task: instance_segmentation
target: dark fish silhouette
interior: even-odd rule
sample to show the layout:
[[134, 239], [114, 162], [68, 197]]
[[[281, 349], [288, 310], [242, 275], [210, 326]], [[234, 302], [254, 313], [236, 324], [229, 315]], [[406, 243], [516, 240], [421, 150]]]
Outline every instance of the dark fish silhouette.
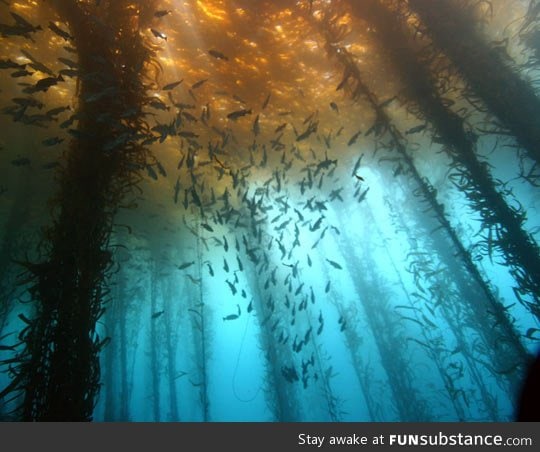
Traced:
[[349, 139], [348, 144], [348, 146], [350, 146], [354, 144], [357, 140], [357, 138], [361, 135], [362, 131], [360, 130], [359, 130]]
[[228, 285], [234, 297], [235, 294], [236, 296], [237, 290], [235, 286], [235, 285], [228, 280], [226, 280], [226, 282]]
[[213, 228], [207, 224], [205, 223], [201, 223], [201, 226], [206, 230], [210, 232], [214, 232]]
[[183, 79], [182, 79], [179, 81], [170, 83], [163, 86], [162, 90], [166, 91], [171, 90], [180, 85], [183, 81]]
[[56, 136], [43, 140], [42, 143], [43, 145], [48, 146], [53, 146], [61, 143], [65, 140], [62, 138], [60, 138]]
[[426, 124], [422, 124], [424, 125], [419, 125], [414, 127], [410, 129], [405, 132], [406, 135], [413, 134], [423, 131], [426, 127]]
[[209, 80], [207, 79], [203, 79], [194, 83], [191, 87], [191, 89], [197, 89], [199, 88]]
[[264, 110], [267, 106], [269, 102], [271, 95], [271, 93], [269, 93], [262, 105], [262, 109]]
[[209, 55], [217, 59], [220, 59], [228, 62], [229, 58], [221, 52], [213, 49], [209, 49], [211, 50], [208, 50]]
[[154, 13], [154, 17], [159, 18], [163, 17], [171, 13], [173, 11], [169, 10], [159, 10]]
[[164, 315], [164, 311], [162, 310], [163, 311], [159, 311], [152, 314], [151, 317], [152, 319], [156, 319], [162, 315], [163, 313]]
[[259, 118], [260, 115], [258, 113], [253, 123], [253, 125], [252, 130], [255, 136], [256, 136], [260, 133]]
[[232, 120], [236, 120], [241, 117], [252, 114], [252, 110], [250, 109], [242, 109], [240, 110], [234, 111], [228, 114], [227, 117], [228, 119]]
[[166, 41], [167, 41], [167, 36], [163, 33], [153, 28], [150, 29], [150, 30], [155, 37], [158, 38], [162, 39]]

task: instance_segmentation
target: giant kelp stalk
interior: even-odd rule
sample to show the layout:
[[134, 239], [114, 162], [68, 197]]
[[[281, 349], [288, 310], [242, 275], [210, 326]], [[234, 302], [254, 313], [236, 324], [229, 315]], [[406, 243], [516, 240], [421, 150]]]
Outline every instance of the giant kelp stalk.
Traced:
[[[250, 218], [250, 223], [242, 236], [237, 232], [235, 238], [236, 243], [264, 245], [245, 249], [242, 258], [249, 258], [249, 265], [245, 266], [249, 292], [253, 297], [250, 303], [254, 314], [248, 306], [246, 314], [256, 316], [260, 326], [259, 339], [261, 348], [265, 358], [265, 397], [276, 422], [296, 422], [301, 420], [300, 404], [295, 385], [298, 377], [295, 373], [294, 355], [287, 343], [291, 334], [287, 327], [288, 311], [284, 306], [272, 300], [277, 297], [277, 276], [278, 266], [273, 263], [270, 271], [270, 259], [267, 235], [262, 235], [263, 230], [269, 230], [270, 226], [267, 220], [260, 221], [264, 218], [262, 206], [264, 195], [257, 198], [242, 197], [243, 203], [241, 213], [246, 218]], [[261, 251], [262, 256], [255, 255], [251, 250]]]
[[150, 358], [151, 392], [153, 415], [153, 422], [160, 422], [161, 387], [160, 380], [162, 358], [161, 357], [162, 328], [157, 319], [165, 312], [159, 308], [163, 306], [158, 307], [158, 299], [160, 294], [158, 290], [158, 269], [157, 265], [154, 261], [151, 267], [150, 294], [151, 305], [150, 328]]
[[[400, 213], [390, 213], [396, 229], [408, 235], [410, 246], [406, 259], [408, 272], [412, 275], [417, 290], [409, 295], [393, 257], [385, 242], [384, 247], [411, 307], [404, 319], [411, 320], [420, 326], [424, 341], [414, 338], [410, 339], [422, 346], [439, 369], [448, 396], [461, 420], [471, 417], [463, 417], [464, 410], [470, 408], [470, 400], [476, 398], [479, 406], [483, 406], [487, 419], [494, 421], [501, 420], [501, 415], [496, 400], [485, 381], [486, 367], [490, 377], [498, 382], [503, 379], [503, 389], [509, 397], [513, 397], [520, 375], [515, 372], [526, 357], [515, 354], [515, 350], [507, 346], [507, 340], [488, 314], [490, 308], [483, 305], [482, 300], [465, 279], [463, 271], [452, 264], [450, 252], [443, 250], [443, 243], [433, 239], [428, 230], [423, 235], [425, 244], [422, 250], [418, 245], [418, 240], [411, 240], [415, 235]], [[426, 229], [422, 221], [417, 223], [413, 229], [418, 232]], [[442, 334], [441, 329], [434, 326], [448, 324], [448, 333]], [[475, 389], [458, 386], [463, 385], [472, 380]], [[485, 366], [486, 356], [497, 368]], [[447, 340], [451, 335], [455, 341], [452, 347]], [[420, 313], [417, 318], [412, 319], [411, 313], [415, 316]], [[438, 332], [439, 336], [429, 337]]]
[[384, 279], [376, 273], [376, 267], [371, 257], [371, 253], [366, 250], [361, 257], [357, 257], [354, 249], [341, 238], [340, 246], [351, 265], [360, 270], [361, 278], [354, 278], [354, 286], [366, 316], [367, 322], [372, 333], [391, 389], [392, 401], [398, 414], [400, 421], [413, 422], [434, 420], [434, 416], [427, 401], [417, 389], [418, 387], [410, 360], [407, 356], [409, 352], [407, 343], [399, 326], [398, 317], [390, 310], [390, 293], [386, 286]]
[[30, 212], [30, 207], [34, 186], [34, 182], [31, 178], [30, 180], [22, 181], [17, 190], [13, 204], [10, 209], [4, 229], [5, 231], [0, 244], [0, 337], [2, 337], [2, 332], [7, 323], [9, 315], [15, 304], [14, 299], [17, 292], [16, 284], [14, 284], [15, 274], [13, 260], [22, 260], [21, 250], [27, 251], [29, 245], [28, 240], [21, 232], [28, 217]]
[[[111, 342], [104, 351], [104, 390], [105, 394], [104, 421], [125, 421], [129, 420], [128, 405], [126, 340], [126, 311], [129, 305], [126, 290], [127, 280], [124, 274], [117, 272], [111, 283], [113, 295], [107, 307], [105, 318], [105, 327], [107, 336], [111, 337]], [[117, 260], [124, 250], [120, 247], [114, 255]]]
[[[197, 381], [190, 380], [191, 385], [198, 388], [202, 420], [206, 422], [210, 421], [210, 401], [208, 395], [208, 365], [210, 358], [210, 352], [211, 332], [208, 327], [211, 317], [211, 312], [209, 306], [205, 303], [202, 267], [202, 263], [204, 259], [202, 251], [199, 221], [197, 222], [195, 234], [196, 238], [196, 256], [197, 274], [195, 278], [190, 278], [191, 282], [197, 286], [189, 300], [189, 311], [191, 315], [192, 333], [195, 346], [195, 354], [194, 359], [196, 367]], [[195, 215], [196, 210], [192, 205], [191, 213]]]
[[263, 279], [252, 270], [250, 265], [248, 276], [249, 289], [253, 297], [252, 301], [254, 312], [259, 320], [260, 328], [259, 338], [260, 346], [265, 358], [265, 397], [274, 417], [273, 421], [284, 422], [296, 422], [302, 420], [299, 411], [299, 404], [293, 385], [284, 377], [294, 361], [290, 348], [284, 346], [283, 333], [279, 338], [272, 329], [274, 322], [273, 313], [268, 304], [264, 302], [265, 298], [260, 283]]
[[366, 84], [363, 76], [352, 54], [343, 46], [338, 43], [343, 39], [345, 30], [339, 23], [339, 16], [328, 11], [317, 21], [311, 19], [325, 39], [325, 49], [331, 58], [335, 59], [345, 69], [343, 78], [354, 100], [365, 100], [375, 113], [374, 128], [379, 147], [387, 149], [389, 155], [380, 159], [392, 161], [391, 153], [397, 151], [400, 165], [405, 167], [405, 173], [410, 175], [417, 188], [413, 191], [427, 206], [442, 230], [451, 243], [450, 251], [446, 248], [440, 247], [439, 255], [448, 267], [455, 268], [454, 251], [473, 280], [466, 279], [462, 269], [457, 269], [456, 274], [465, 295], [465, 299], [470, 301], [469, 309], [473, 311], [483, 326], [482, 332], [487, 342], [492, 342], [493, 335], [491, 328], [496, 329], [498, 338], [493, 350], [495, 362], [499, 361], [503, 356], [513, 356], [517, 361], [526, 362], [527, 354], [504, 308], [482, 276], [474, 262], [471, 254], [465, 247], [455, 230], [446, 217], [444, 206], [438, 202], [435, 188], [419, 172], [407, 148], [407, 141], [394, 125], [391, 119], [384, 109], [384, 105]]
[[493, 250], [500, 250], [504, 257], [512, 275], [519, 286], [515, 291], [519, 301], [532, 313], [540, 319], [540, 253], [538, 247], [530, 235], [524, 229], [525, 214], [521, 208], [511, 207], [497, 188], [486, 163], [479, 160], [475, 152], [475, 137], [466, 130], [464, 121], [460, 116], [448, 108], [448, 101], [439, 96], [433, 77], [408, 44], [409, 36], [402, 28], [399, 20], [394, 13], [375, 0], [367, 0], [360, 2], [351, 2], [351, 9], [358, 18], [371, 24], [374, 38], [387, 54], [394, 67], [400, 74], [405, 86], [403, 92], [412, 113], [432, 124], [436, 134], [445, 145], [444, 149], [453, 160], [453, 180], [482, 218], [483, 227], [488, 237], [486, 251], [491, 254]]
[[531, 85], [521, 78], [498, 47], [489, 45], [481, 35], [476, 21], [475, 6], [470, 1], [439, 0], [435, 6], [431, 0], [409, 0], [410, 9], [418, 14], [422, 21], [419, 27], [422, 32], [430, 35], [434, 44], [442, 50], [451, 60], [472, 89], [471, 96], [480, 98], [487, 107], [497, 118], [502, 126], [510, 132], [527, 152], [531, 159], [540, 165], [540, 128], [536, 120], [540, 114], [540, 101]]
[[[91, 420], [100, 378], [98, 355], [104, 342], [96, 335], [96, 323], [104, 309], [103, 302], [105, 293], [104, 280], [111, 263], [111, 253], [108, 246], [114, 215], [126, 195], [138, 179], [137, 173], [146, 163], [147, 153], [139, 141], [146, 127], [142, 111], [145, 100], [144, 78], [153, 56], [153, 51], [145, 42], [140, 29], [146, 25], [142, 12], [129, 0], [94, 2], [50, 0], [50, 4], [70, 29], [77, 52], [80, 75], [78, 91], [78, 128], [71, 131], [73, 138], [60, 179], [60, 188], [56, 199], [57, 213], [45, 236], [47, 250], [45, 258], [39, 263], [27, 265], [36, 282], [30, 290], [35, 302], [35, 314], [32, 320], [23, 318], [27, 324], [21, 335], [25, 346], [12, 370], [13, 379], [5, 392], [23, 390], [25, 395], [20, 414], [22, 419], [40, 421], [65, 420], [78, 421]], [[151, 7], [152, 2], [146, 2], [145, 7]]]
[[164, 308], [165, 312], [164, 321], [165, 338], [167, 358], [167, 380], [169, 392], [168, 398], [169, 402], [170, 417], [171, 421], [179, 421], [178, 400], [176, 382], [178, 376], [176, 368], [176, 358], [178, 339], [178, 323], [174, 316], [174, 308], [175, 296], [172, 281], [169, 279], [163, 291], [164, 295]]

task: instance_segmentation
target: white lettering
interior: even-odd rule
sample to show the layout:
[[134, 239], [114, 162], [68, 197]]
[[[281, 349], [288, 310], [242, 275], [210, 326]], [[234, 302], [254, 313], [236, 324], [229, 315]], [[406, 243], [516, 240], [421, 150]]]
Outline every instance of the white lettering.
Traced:
[[318, 447], [319, 449], [323, 445], [325, 438], [324, 436], [318, 437], [320, 436], [314, 436], [302, 433], [298, 435], [298, 445], [314, 445]]

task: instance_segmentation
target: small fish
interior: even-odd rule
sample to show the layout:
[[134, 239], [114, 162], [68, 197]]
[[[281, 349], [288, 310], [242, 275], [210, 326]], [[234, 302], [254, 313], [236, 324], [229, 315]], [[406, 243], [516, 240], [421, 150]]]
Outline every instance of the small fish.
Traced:
[[43, 140], [42, 143], [43, 145], [48, 146], [53, 146], [61, 143], [65, 140], [62, 138], [60, 138], [56, 136]]
[[214, 232], [213, 228], [207, 224], [205, 223], [201, 223], [201, 226], [206, 230], [210, 232]]
[[154, 13], [154, 17], [159, 18], [163, 17], [171, 13], [173, 11], [169, 10], [159, 10]]
[[365, 199], [370, 188], [368, 187], [365, 191], [361, 193], [358, 199], [358, 201], [359, 203], [363, 201]]
[[534, 335], [535, 333], [540, 332], [540, 329], [534, 328], [529, 328], [526, 333], [525, 336], [530, 339], [536, 339]]
[[191, 87], [192, 90], [197, 89], [199, 88], [209, 80], [210, 79], [203, 79], [194, 83]]
[[151, 165], [147, 165], [146, 168], [148, 174], [153, 180], [157, 180], [158, 179], [158, 175], [157, 174], [154, 170]]
[[159, 311], [152, 314], [151, 317], [153, 319], [155, 319], [159, 317], [163, 314], [164, 314], [164, 313], [163, 309], [162, 311]]
[[310, 225], [310, 230], [313, 232], [319, 229], [321, 225], [322, 221], [324, 218], [322, 215], [311, 227]]
[[29, 159], [25, 157], [20, 157], [11, 161], [12, 165], [17, 166], [26, 166], [30, 165], [31, 162], [30, 159]]
[[353, 175], [359, 180], [363, 182], [366, 180], [363, 178], [363, 177], [356, 174]]
[[24, 69], [26, 65], [24, 64], [20, 64], [16, 63], [9, 59], [4, 59], [6, 60], [0, 60], [0, 69]]
[[12, 78], [17, 78], [29, 76], [35, 73], [31, 72], [30, 72], [25, 69], [22, 70], [19, 70], [10, 74]]
[[199, 207], [203, 206], [202, 205], [201, 201], [194, 187], [192, 187], [191, 191], [193, 202]]
[[260, 115], [258, 113], [253, 123], [253, 125], [252, 130], [255, 136], [256, 136], [260, 133], [259, 118]]
[[31, 97], [26, 97], [28, 98], [12, 98], [12, 101], [17, 104], [23, 107], [35, 107], [39, 109], [43, 109], [44, 105], [43, 103]]
[[65, 106], [63, 107], [59, 107], [48, 110], [45, 114], [47, 117], [52, 118], [68, 110], [72, 110], [70, 106]]
[[182, 103], [175, 103], [174, 106], [180, 109], [195, 109], [196, 107], [196, 106], [192, 104]]
[[167, 177], [167, 175], [166, 171], [162, 165], [157, 159], [156, 161], [156, 165], [158, 169], [158, 171], [162, 177]]
[[238, 265], [239, 270], [242, 271], [243, 271], [243, 265], [238, 255], [236, 257]]
[[250, 109], [242, 109], [229, 113], [227, 116], [228, 119], [232, 120], [236, 120], [241, 117], [252, 114], [252, 110]]
[[167, 41], [167, 36], [163, 33], [153, 28], [150, 29], [150, 30], [155, 37], [158, 38], [162, 39], [166, 41]]
[[49, 88], [55, 85], [60, 81], [64, 81], [63, 77], [60, 75], [57, 77], [49, 77], [38, 80], [38, 81], [33, 87], [32, 86], [30, 91], [33, 92], [38, 91], [42, 91], [46, 92]]
[[231, 283], [227, 278], [226, 282], [228, 285], [234, 297], [235, 294], [236, 296], [237, 290], [233, 283]]
[[198, 138], [199, 136], [199, 135], [191, 131], [183, 130], [185, 131], [182, 131], [178, 132], [178, 136], [180, 136], [186, 138]]
[[34, 32], [40, 30], [42, 30], [42, 27], [40, 26], [35, 27], [25, 19], [21, 16], [13, 12], [10, 12], [11, 15], [15, 20], [19, 26], [27, 31], [31, 31]]
[[426, 128], [426, 124], [422, 124], [424, 125], [419, 125], [414, 127], [410, 129], [405, 132], [406, 135], [417, 133], [422, 131]]
[[337, 113], [339, 114], [339, 109], [338, 105], [334, 102], [331, 102], [330, 105], [331, 109]]
[[326, 259], [327, 262], [332, 266], [337, 269], [343, 269], [341, 265], [336, 262], [329, 259]]
[[163, 91], [167, 91], [171, 90], [180, 85], [183, 81], [183, 79], [182, 79], [179, 81], [170, 83], [165, 85], [162, 89]]
[[331, 283], [332, 282], [328, 281], [325, 288], [325, 293], [328, 293], [330, 291]]
[[70, 68], [71, 69], [78, 69], [79, 65], [75, 62], [69, 59], [63, 57], [59, 57], [58, 60], [59, 61]]
[[269, 93], [262, 105], [262, 109], [264, 110], [267, 106], [270, 100], [271, 94], [272, 93]]
[[67, 77], [78, 77], [79, 75], [79, 71], [76, 69], [61, 69], [58, 73], [63, 76], [65, 75]]
[[362, 131], [360, 130], [354, 134], [349, 140], [348, 142], [348, 146], [350, 146], [354, 144], [357, 140], [357, 138], [361, 135]]
[[227, 61], [230, 59], [221, 52], [213, 49], [209, 49], [211, 50], [208, 50], [209, 55], [217, 59], [221, 59], [222, 60]]
[[234, 99], [242, 104], [246, 105], [246, 101], [239, 97], [238, 95], [234, 94], [232, 95], [233, 99]]
[[189, 262], [187, 262], [183, 263], [176, 267], [180, 270], [183, 270], [196, 263], [193, 261]]
[[164, 111], [168, 111], [170, 108], [163, 102], [159, 99], [160, 98], [155, 97], [147, 104], [149, 105], [153, 108]]

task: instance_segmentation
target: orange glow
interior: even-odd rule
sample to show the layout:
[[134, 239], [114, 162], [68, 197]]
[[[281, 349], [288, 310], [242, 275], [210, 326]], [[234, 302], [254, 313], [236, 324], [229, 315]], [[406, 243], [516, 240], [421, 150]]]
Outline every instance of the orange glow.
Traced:
[[227, 17], [226, 11], [220, 8], [212, 2], [197, 0], [197, 7], [209, 18], [213, 20], [220, 21], [225, 21]]

